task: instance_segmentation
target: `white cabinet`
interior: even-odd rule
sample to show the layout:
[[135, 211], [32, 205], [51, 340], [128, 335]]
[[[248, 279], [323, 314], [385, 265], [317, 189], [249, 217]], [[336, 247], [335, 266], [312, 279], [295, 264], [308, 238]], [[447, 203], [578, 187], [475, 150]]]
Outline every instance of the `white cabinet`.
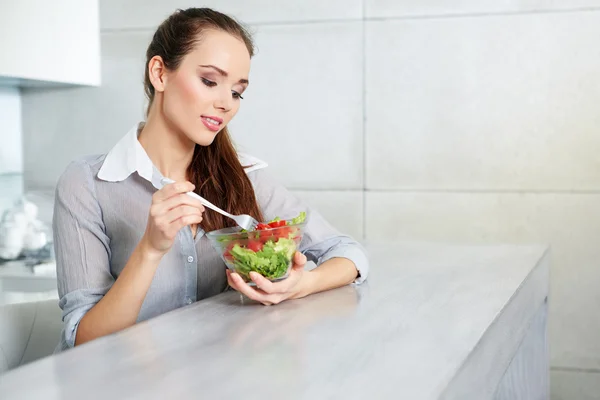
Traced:
[[66, 84], [100, 86], [100, 37], [98, 0], [0, 0], [0, 85], [39, 86]]

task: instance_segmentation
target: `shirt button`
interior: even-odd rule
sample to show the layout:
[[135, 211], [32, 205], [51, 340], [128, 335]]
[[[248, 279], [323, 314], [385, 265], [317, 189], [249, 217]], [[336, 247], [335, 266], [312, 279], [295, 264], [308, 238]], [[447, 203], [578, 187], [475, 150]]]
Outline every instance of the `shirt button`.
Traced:
[[191, 256], [188, 256], [187, 261], [188, 263], [192, 263], [194, 260], [195, 259]]
[[192, 299], [188, 297], [188, 298], [185, 299], [187, 305], [188, 303], [188, 305], [192, 304]]

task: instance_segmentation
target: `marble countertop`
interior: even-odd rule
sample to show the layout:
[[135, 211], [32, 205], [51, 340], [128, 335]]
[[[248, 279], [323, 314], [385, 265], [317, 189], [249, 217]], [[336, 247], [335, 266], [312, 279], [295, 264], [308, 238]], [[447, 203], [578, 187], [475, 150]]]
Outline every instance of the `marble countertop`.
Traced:
[[333, 398], [356, 399], [489, 399], [524, 335], [528, 322], [546, 299], [548, 291], [548, 253], [544, 246], [454, 246], [434, 244], [389, 244], [368, 245], [372, 271], [367, 284], [350, 286], [270, 307], [255, 304], [232, 291], [191, 305], [58, 355], [40, 360], [0, 376], [0, 393], [6, 399], [164, 399], [168, 398], [321, 399]]

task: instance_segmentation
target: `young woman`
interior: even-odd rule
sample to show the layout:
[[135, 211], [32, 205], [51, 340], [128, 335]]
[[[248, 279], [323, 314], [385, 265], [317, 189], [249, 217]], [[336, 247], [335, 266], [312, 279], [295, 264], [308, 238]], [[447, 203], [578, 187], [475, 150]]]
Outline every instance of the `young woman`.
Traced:
[[[313, 209], [289, 277], [275, 284], [254, 272], [251, 278], [257, 285], [251, 288], [237, 273], [230, 273], [205, 236], [205, 232], [234, 225], [233, 221], [204, 207], [185, 192], [194, 191], [231, 214], [249, 214], [261, 222], [275, 217], [290, 218], [308, 208], [267, 174], [264, 162], [235, 151], [226, 127], [237, 113], [248, 83], [253, 44], [247, 31], [230, 17], [207, 8], [192, 8], [175, 12], [160, 25], [146, 51], [145, 90], [149, 100], [146, 120], [133, 127], [108, 154], [83, 158], [70, 164], [58, 181], [53, 224], [58, 273], [58, 285], [64, 325], [59, 351], [123, 329], [141, 321], [222, 292], [229, 286], [256, 301], [269, 305], [365, 280], [369, 264], [361, 246], [352, 239], [337, 232]], [[310, 272], [304, 269], [307, 258], [316, 262], [318, 267]], [[174, 180], [174, 184], [158, 184], [164, 176]]]

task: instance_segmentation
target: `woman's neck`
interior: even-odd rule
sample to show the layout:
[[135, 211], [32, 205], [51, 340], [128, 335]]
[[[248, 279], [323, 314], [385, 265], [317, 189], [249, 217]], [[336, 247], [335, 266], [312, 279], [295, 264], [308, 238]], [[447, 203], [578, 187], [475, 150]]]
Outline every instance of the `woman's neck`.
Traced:
[[150, 111], [148, 118], [138, 138], [140, 143], [148, 155], [153, 164], [158, 168], [162, 175], [176, 181], [187, 180], [186, 172], [192, 160], [195, 144], [172, 126], [155, 109]]

